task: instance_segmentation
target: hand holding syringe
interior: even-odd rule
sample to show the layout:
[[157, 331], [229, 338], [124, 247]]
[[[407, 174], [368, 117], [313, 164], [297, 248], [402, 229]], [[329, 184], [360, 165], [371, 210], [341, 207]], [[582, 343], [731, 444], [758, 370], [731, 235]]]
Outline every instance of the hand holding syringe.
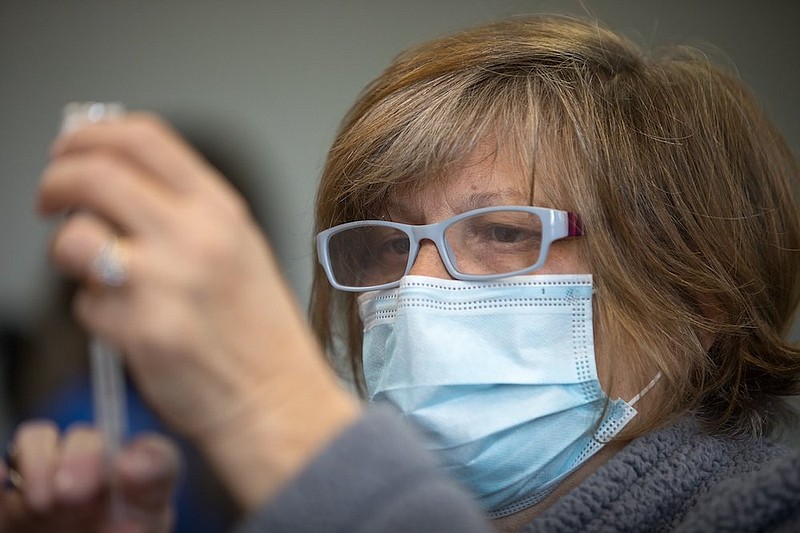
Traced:
[[[105, 340], [96, 337], [91, 339], [89, 348], [92, 386], [92, 397], [94, 420], [104, 439], [106, 470], [113, 474], [113, 462], [121, 449], [127, 428], [126, 396], [121, 354]], [[118, 103], [108, 103], [89, 102], [68, 104], [65, 108], [61, 129], [62, 133], [73, 130], [88, 122], [93, 122], [118, 118], [124, 113], [124, 106]], [[103, 248], [93, 266], [94, 274], [110, 285], [119, 285], [124, 279], [124, 270], [119, 258], [114, 256], [113, 243]], [[120, 519], [124, 511], [122, 497], [113, 475], [111, 479], [109, 509], [112, 519]]]

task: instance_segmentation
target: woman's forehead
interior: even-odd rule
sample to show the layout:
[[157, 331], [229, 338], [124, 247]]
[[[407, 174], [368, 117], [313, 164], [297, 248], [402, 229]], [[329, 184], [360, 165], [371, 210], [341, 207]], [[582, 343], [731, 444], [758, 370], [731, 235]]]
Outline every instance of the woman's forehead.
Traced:
[[499, 205], [528, 205], [540, 200], [538, 192], [541, 187], [537, 176], [537, 187], [533, 186], [533, 171], [505, 150], [488, 150], [484, 148], [477, 150], [462, 163], [451, 166], [449, 171], [422, 184], [404, 188], [393, 193], [386, 203], [388, 215], [396, 216], [401, 215], [405, 218], [425, 219], [449, 216], [473, 209]]

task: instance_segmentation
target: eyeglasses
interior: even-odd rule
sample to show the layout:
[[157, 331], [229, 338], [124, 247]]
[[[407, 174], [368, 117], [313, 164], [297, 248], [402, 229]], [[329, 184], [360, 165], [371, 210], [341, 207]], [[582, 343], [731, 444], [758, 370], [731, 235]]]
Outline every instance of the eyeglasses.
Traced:
[[368, 220], [349, 222], [324, 230], [317, 235], [317, 248], [319, 260], [332, 286], [336, 289], [355, 292], [397, 287], [401, 278], [411, 270], [423, 239], [428, 239], [434, 243], [450, 276], [459, 280], [486, 280], [532, 272], [544, 265], [551, 242], [568, 237], [583, 236], [584, 232], [580, 218], [577, 214], [559, 210], [527, 206], [499, 206], [471, 210], [433, 224], [413, 225], [381, 220]]

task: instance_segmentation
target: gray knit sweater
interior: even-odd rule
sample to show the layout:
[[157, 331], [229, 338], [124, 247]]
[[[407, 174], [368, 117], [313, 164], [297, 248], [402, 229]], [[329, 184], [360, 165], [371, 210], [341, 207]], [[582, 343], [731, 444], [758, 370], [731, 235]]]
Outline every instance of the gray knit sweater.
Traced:
[[[759, 440], [736, 440], [702, 435], [693, 419], [688, 419], [634, 441], [528, 525], [525, 531], [699, 531], [753, 532], [758, 531], [800, 532], [800, 452]], [[440, 474], [412, 431], [385, 410], [369, 409], [361, 420], [341, 435], [271, 502], [243, 522], [237, 531], [346, 532], [488, 532], [492, 528], [467, 494]]]

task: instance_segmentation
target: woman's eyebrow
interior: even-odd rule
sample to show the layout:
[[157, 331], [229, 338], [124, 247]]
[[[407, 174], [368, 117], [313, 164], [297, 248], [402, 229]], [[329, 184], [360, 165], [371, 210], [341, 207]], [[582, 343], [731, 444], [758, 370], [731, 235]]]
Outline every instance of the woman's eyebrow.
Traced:
[[462, 206], [462, 212], [485, 207], [510, 204], [514, 205], [520, 201], [527, 202], [528, 194], [512, 188], [496, 191], [487, 191], [478, 193], [474, 193], [467, 197]]
[[[454, 214], [457, 214], [475, 209], [503, 205], [515, 205], [528, 204], [529, 194], [513, 188], [508, 188], [497, 191], [488, 191], [476, 192], [462, 198], [445, 198]], [[389, 220], [402, 219], [412, 220], [424, 219], [426, 213], [420, 202], [404, 202], [395, 198], [385, 201], [385, 215]]]
[[389, 220], [412, 219], [422, 218], [424, 211], [418, 204], [413, 205], [409, 202], [399, 202], [394, 199], [385, 201], [384, 206], [384, 213], [382, 217]]

